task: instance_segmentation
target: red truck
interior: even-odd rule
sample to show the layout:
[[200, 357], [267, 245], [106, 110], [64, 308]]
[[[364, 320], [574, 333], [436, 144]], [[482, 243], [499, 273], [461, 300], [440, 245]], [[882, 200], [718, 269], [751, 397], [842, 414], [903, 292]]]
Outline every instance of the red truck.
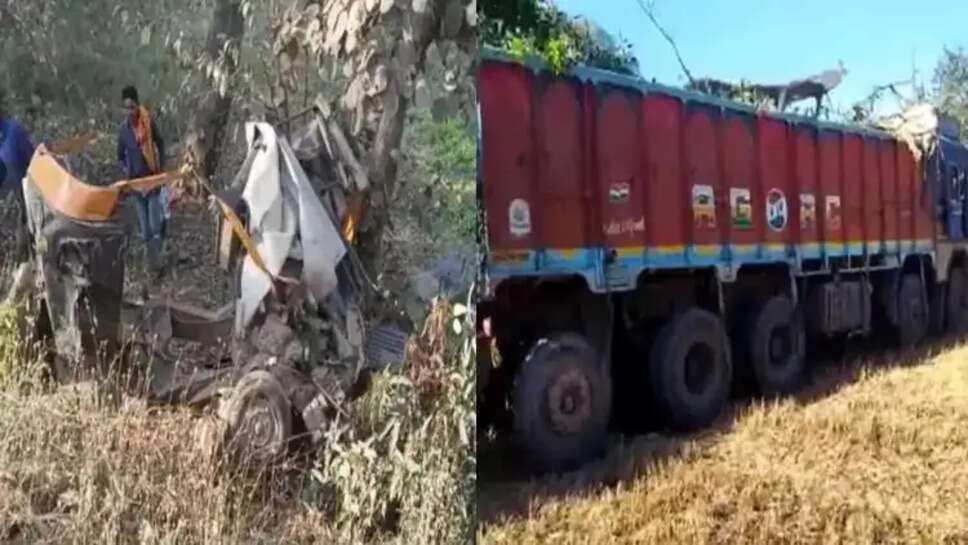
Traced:
[[480, 426], [499, 423], [503, 414], [525, 456], [539, 469], [570, 468], [601, 452], [612, 416], [632, 422], [660, 419], [669, 429], [688, 431], [707, 425], [719, 414], [732, 391], [749, 389], [767, 396], [794, 392], [810, 378], [805, 348], [807, 340], [888, 333], [901, 345], [917, 344], [930, 332], [968, 329], [965, 223], [967, 152], [954, 129], [936, 130], [935, 145], [922, 153], [886, 132], [785, 114], [766, 113], [741, 104], [583, 66], [557, 76], [535, 61], [516, 61], [498, 50], [484, 49], [478, 79], [480, 118], [479, 185], [486, 241], [485, 293], [479, 304]]

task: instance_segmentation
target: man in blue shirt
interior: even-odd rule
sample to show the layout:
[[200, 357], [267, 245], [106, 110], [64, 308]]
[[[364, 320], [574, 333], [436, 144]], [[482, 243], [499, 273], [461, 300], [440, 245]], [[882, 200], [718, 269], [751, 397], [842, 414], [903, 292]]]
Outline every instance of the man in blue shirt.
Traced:
[[[122, 105], [127, 115], [119, 130], [117, 157], [123, 176], [129, 179], [141, 178], [162, 172], [165, 153], [164, 142], [154, 121], [147, 110], [139, 102], [137, 90], [131, 86], [122, 89]], [[162, 187], [146, 193], [133, 195], [142, 234], [146, 243], [149, 265], [158, 268], [157, 273], [163, 273], [160, 262], [166, 228], [167, 193]]]
[[34, 152], [34, 146], [27, 132], [21, 125], [7, 117], [4, 112], [0, 110], [0, 162], [2, 166], [0, 170], [0, 195], [13, 190], [18, 209], [19, 221], [16, 237], [18, 253], [22, 253], [27, 250], [26, 225], [27, 220], [23, 192], [22, 182], [25, 176]]

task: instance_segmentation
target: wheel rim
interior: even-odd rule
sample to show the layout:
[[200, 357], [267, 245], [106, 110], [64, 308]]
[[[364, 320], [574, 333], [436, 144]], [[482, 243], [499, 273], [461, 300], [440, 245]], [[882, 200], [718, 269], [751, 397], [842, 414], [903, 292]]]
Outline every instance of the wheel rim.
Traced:
[[768, 341], [768, 359], [773, 366], [778, 367], [782, 367], [786, 365], [792, 352], [793, 343], [792, 332], [789, 326], [779, 326], [772, 329]]
[[272, 455], [281, 447], [283, 439], [283, 433], [274, 415], [274, 409], [269, 400], [261, 396], [254, 396], [248, 399], [235, 436], [236, 443], [245, 450], [260, 455], [265, 454]]
[[690, 349], [685, 358], [685, 384], [687, 389], [691, 394], [698, 395], [702, 394], [707, 391], [714, 381], [715, 371], [715, 356], [713, 350], [707, 344], [695, 344]]
[[559, 434], [570, 435], [580, 432], [591, 415], [591, 396], [589, 380], [581, 370], [576, 368], [572, 368], [557, 376], [549, 386], [547, 397], [548, 413], [552, 426]]

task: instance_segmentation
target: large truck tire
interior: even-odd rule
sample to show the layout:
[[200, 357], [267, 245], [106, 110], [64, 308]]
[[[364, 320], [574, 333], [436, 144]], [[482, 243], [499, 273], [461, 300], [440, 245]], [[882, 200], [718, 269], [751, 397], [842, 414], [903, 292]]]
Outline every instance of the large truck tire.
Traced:
[[902, 347], [909, 347], [918, 343], [926, 336], [930, 319], [930, 313], [927, 307], [927, 298], [922, 285], [920, 275], [913, 273], [905, 273], [901, 278], [898, 289], [897, 310], [897, 322], [896, 331], [898, 344]]
[[732, 369], [728, 339], [721, 321], [714, 313], [697, 308], [692, 308], [672, 318], [661, 330], [651, 350], [649, 363], [650, 385], [659, 410], [666, 415], [672, 427], [680, 431], [691, 431], [708, 425], [719, 415], [728, 399], [732, 377]]
[[780, 295], [769, 298], [750, 315], [745, 325], [744, 338], [740, 340], [744, 351], [740, 365], [749, 366], [744, 375], [749, 377], [754, 382], [757, 393], [766, 396], [786, 395], [794, 392], [804, 385], [807, 373], [805, 331], [804, 323], [792, 300], [788, 296]]
[[944, 334], [947, 326], [946, 322], [947, 310], [947, 284], [936, 282], [929, 290], [930, 319], [929, 330], [929, 335], [934, 336], [939, 336]]
[[965, 333], [968, 329], [968, 269], [959, 266], [952, 268], [949, 274], [946, 297], [947, 331], [954, 333]]
[[535, 343], [518, 371], [512, 395], [512, 407], [514, 419], [515, 442], [523, 450], [533, 469], [544, 472], [570, 470], [601, 453], [604, 449], [612, 401], [612, 385], [608, 366], [601, 362], [591, 345], [581, 336], [574, 334], [559, 334]]

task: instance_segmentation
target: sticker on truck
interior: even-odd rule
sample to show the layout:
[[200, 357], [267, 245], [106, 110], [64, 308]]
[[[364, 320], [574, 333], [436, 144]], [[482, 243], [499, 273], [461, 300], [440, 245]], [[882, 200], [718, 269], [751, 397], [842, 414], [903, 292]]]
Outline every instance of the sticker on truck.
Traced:
[[815, 196], [810, 193], [803, 193], [799, 195], [800, 205], [800, 224], [801, 230], [808, 231], [814, 228], [816, 220], [816, 211]]
[[732, 187], [730, 191], [731, 222], [734, 229], [750, 229], [753, 223], [752, 212], [752, 206], [749, 189], [745, 188], [738, 188]]
[[714, 188], [709, 185], [695, 184], [692, 189], [692, 205], [694, 220], [696, 227], [701, 229], [704, 228], [714, 229], [716, 226], [716, 218], [714, 194]]
[[767, 193], [766, 200], [766, 212], [767, 222], [771, 230], [778, 232], [782, 231], [787, 224], [788, 212], [787, 200], [783, 192], [780, 189], [774, 188]]
[[621, 204], [628, 201], [630, 192], [630, 184], [626, 183], [614, 183], [609, 188], [609, 199], [614, 204]]
[[827, 229], [831, 231], [838, 231], [841, 227], [841, 203], [839, 195], [827, 195], [825, 201], [825, 218]]
[[514, 236], [519, 237], [528, 236], [531, 232], [531, 224], [529, 204], [523, 199], [518, 198], [511, 201], [509, 208], [509, 227], [510, 233]]

